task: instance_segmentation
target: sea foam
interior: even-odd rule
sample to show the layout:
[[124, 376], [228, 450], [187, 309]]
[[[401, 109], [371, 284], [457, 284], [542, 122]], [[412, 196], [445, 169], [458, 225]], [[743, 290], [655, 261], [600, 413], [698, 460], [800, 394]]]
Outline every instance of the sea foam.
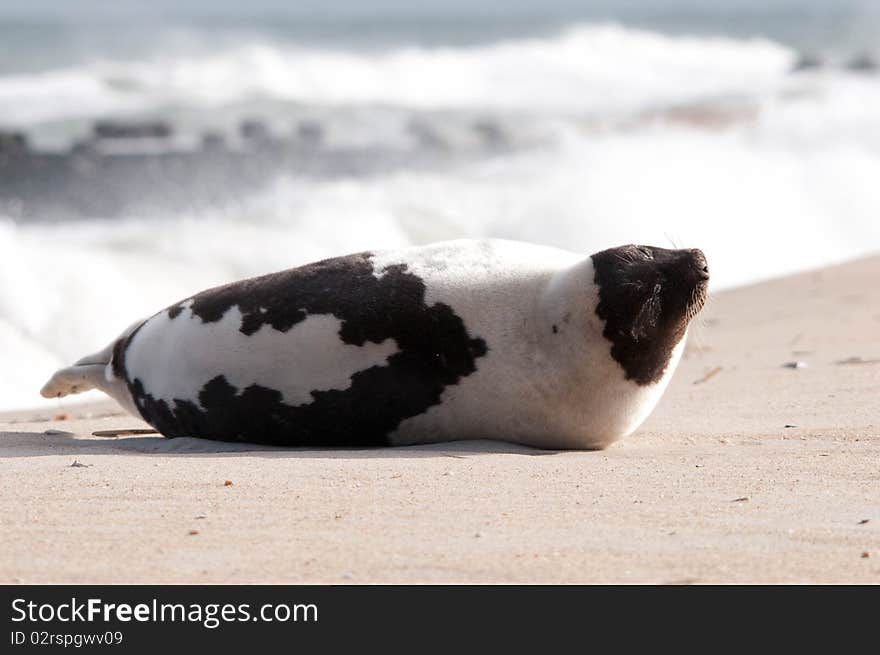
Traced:
[[481, 109], [591, 113], [630, 111], [658, 104], [694, 100], [705, 96], [764, 90], [791, 66], [796, 54], [784, 47], [761, 39], [742, 41], [726, 38], [672, 37], [615, 25], [574, 26], [553, 37], [520, 39], [469, 47], [405, 47], [382, 52], [332, 50], [259, 41], [226, 44], [219, 50], [172, 58], [158, 53], [152, 58], [133, 61], [93, 61], [80, 67], [0, 77], [0, 124], [25, 126], [50, 120], [87, 117], [110, 112], [147, 111], [176, 106], [216, 107], [258, 98], [324, 105], [377, 104], [425, 109]]

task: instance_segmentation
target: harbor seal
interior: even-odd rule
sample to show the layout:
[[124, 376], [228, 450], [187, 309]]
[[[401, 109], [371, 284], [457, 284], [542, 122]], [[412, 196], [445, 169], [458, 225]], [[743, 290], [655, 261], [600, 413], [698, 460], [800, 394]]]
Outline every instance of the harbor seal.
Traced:
[[502, 240], [460, 240], [386, 252], [366, 252], [339, 257], [202, 291], [132, 325], [107, 348], [55, 373], [41, 392], [44, 397], [59, 397], [93, 388], [104, 391], [167, 437], [185, 436], [289, 446], [322, 447], [363, 447], [488, 438], [553, 449], [599, 449], [634, 431], [653, 410], [681, 358], [689, 323], [705, 302], [709, 275], [703, 252], [628, 245], [585, 256], [555, 248]]

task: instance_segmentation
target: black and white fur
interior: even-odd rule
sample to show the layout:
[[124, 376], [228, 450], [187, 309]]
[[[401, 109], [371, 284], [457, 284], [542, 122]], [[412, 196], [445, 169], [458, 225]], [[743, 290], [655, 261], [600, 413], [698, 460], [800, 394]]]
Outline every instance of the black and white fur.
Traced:
[[586, 257], [554, 248], [501, 240], [462, 240], [394, 251], [348, 255], [203, 291], [131, 326], [109, 347], [55, 373], [41, 393], [54, 398], [98, 387], [168, 437], [187, 436], [291, 446], [379, 446], [481, 438], [500, 439], [545, 448], [599, 449], [636, 430], [657, 404], [681, 356], [689, 323], [705, 301], [709, 269], [701, 252], [626, 245]]

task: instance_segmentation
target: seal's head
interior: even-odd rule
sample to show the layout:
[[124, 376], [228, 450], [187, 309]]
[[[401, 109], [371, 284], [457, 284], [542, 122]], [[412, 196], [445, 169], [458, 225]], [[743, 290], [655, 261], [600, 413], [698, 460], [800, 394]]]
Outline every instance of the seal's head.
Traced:
[[701, 309], [707, 296], [709, 271], [705, 255], [698, 249], [672, 250], [649, 246], [627, 245], [595, 253], [592, 258], [600, 298], [595, 312], [605, 323], [603, 334], [611, 343], [611, 355], [624, 369], [626, 378], [640, 385], [654, 384], [662, 379], [674, 349], [684, 337], [689, 323]]

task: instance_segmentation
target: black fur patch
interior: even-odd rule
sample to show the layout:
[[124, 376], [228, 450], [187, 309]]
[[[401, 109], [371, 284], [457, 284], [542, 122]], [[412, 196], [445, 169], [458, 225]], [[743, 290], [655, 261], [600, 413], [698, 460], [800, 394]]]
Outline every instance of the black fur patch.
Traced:
[[124, 337], [120, 337], [114, 344], [111, 359], [111, 367], [114, 375], [118, 378], [127, 380], [125, 372], [125, 355], [128, 345], [135, 334], [139, 331], [146, 321], [142, 321], [137, 327]]
[[[127, 378], [130, 391], [145, 420], [167, 437], [187, 436], [291, 446], [387, 446], [387, 437], [404, 419], [424, 413], [429, 407], [439, 404], [442, 391], [477, 370], [475, 360], [488, 352], [484, 339], [471, 337], [460, 317], [445, 303], [425, 304], [425, 283], [402, 265], [386, 266], [380, 279], [374, 276], [370, 252], [325, 261], [208, 290], [192, 297], [192, 312], [204, 322], [218, 322], [228, 309], [237, 305], [242, 314], [241, 332], [249, 336], [266, 324], [284, 333], [311, 314], [332, 314], [342, 321], [339, 336], [344, 343], [360, 346], [394, 339], [400, 351], [390, 357], [386, 366], [376, 366], [353, 373], [348, 390], [312, 391], [313, 402], [293, 407], [284, 403], [280, 391], [255, 384], [241, 390], [234, 387], [221, 375], [206, 381], [199, 395], [200, 406], [190, 401], [175, 400], [172, 405], [150, 395], [138, 378]], [[181, 313], [182, 302], [167, 309], [171, 319]]]
[[654, 384], [661, 379], [669, 363], [674, 348], [682, 339], [690, 320], [700, 309], [705, 301], [709, 275], [705, 256], [698, 250], [673, 250], [644, 246], [622, 246], [592, 255], [595, 272], [594, 280], [599, 289], [599, 302], [595, 311], [605, 324], [603, 334], [611, 343], [611, 355], [623, 368], [626, 378], [640, 385]]

